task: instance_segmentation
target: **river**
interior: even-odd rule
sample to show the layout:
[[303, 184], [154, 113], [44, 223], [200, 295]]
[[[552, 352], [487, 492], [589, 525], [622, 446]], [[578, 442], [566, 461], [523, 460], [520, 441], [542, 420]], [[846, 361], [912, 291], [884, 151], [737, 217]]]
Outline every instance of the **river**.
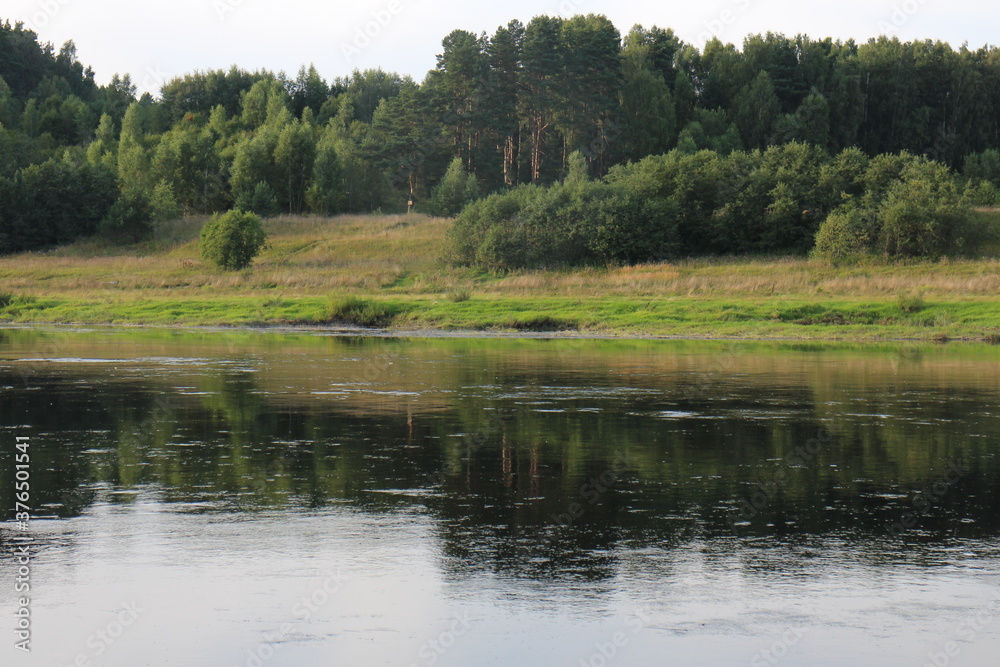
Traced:
[[[961, 345], [485, 338], [392, 338], [332, 333], [92, 328], [0, 328], [0, 542], [0, 665], [203, 666], [345, 666], [878, 665], [993, 665], [1000, 646], [1000, 347]], [[16, 650], [18, 613], [27, 594], [31, 653]], [[29, 489], [30, 520], [19, 526], [14, 505], [19, 480]], [[15, 591], [21, 567], [29, 568], [30, 594]], [[17, 468], [18, 453], [30, 454], [29, 467]]]

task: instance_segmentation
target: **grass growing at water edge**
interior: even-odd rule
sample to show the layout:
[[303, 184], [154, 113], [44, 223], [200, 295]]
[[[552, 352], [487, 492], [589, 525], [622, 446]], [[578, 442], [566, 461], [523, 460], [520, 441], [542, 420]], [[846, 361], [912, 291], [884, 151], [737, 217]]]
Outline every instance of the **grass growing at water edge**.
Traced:
[[347, 324], [365, 327], [383, 328], [391, 325], [399, 314], [405, 310], [401, 304], [396, 303], [392, 304], [353, 296], [340, 296], [331, 298], [328, 313], [329, 321], [336, 324]]
[[[202, 262], [197, 251], [198, 220], [186, 220], [161, 230], [153, 242], [122, 249], [87, 240], [49, 252], [0, 257], [0, 321], [19, 322], [216, 325], [349, 325], [386, 328], [482, 329], [504, 331], [575, 331], [613, 335], [641, 335], [818, 338], [987, 338], [1000, 335], [1000, 262], [993, 258], [887, 263], [863, 261], [841, 266], [797, 257], [751, 258], [703, 258], [625, 267], [601, 266], [492, 274], [441, 264], [438, 254], [450, 220], [414, 216], [279, 217], [265, 222], [271, 242], [250, 271], [222, 272]], [[1000, 228], [1000, 212], [990, 218]]]

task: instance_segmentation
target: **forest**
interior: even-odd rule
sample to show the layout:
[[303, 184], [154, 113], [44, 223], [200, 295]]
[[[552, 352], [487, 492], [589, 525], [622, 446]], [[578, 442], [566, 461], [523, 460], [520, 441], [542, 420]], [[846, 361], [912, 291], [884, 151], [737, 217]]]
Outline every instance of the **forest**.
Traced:
[[[404, 211], [410, 198], [432, 215], [460, 216], [448, 250], [454, 262], [501, 268], [557, 261], [625, 261], [704, 253], [809, 252], [817, 239], [833, 255], [856, 250], [907, 255], [940, 255], [970, 242], [962, 211], [970, 205], [995, 205], [1000, 187], [1000, 50], [882, 37], [863, 44], [774, 34], [748, 36], [740, 47], [712, 39], [702, 49], [682, 42], [670, 29], [634, 27], [624, 35], [604, 16], [542, 17], [501, 26], [491, 35], [456, 30], [444, 38], [436, 67], [421, 81], [379, 70], [357, 71], [327, 82], [311, 64], [294, 75], [240, 69], [197, 71], [166, 82], [156, 96], [138, 93], [127, 73], [99, 86], [70, 41], [57, 50], [21, 24], [0, 23], [0, 253], [41, 249], [97, 234], [122, 244], [140, 241], [159, 223], [186, 215], [238, 209], [269, 216], [281, 213], [329, 214]], [[575, 246], [559, 256], [531, 240], [568, 223]], [[900, 230], [917, 229], [929, 210], [933, 229], [921, 238], [902, 237]], [[508, 211], [484, 221], [483, 210], [498, 206]], [[914, 200], [930, 208], [906, 208]]]

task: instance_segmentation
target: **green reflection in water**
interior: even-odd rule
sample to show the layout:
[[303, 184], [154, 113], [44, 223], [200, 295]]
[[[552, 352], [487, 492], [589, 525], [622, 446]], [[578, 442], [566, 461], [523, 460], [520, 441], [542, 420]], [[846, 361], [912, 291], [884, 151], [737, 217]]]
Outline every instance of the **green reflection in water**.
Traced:
[[[671, 546], [696, 539], [761, 538], [792, 540], [836, 536], [857, 542], [894, 545], [996, 536], [1000, 528], [998, 442], [1000, 349], [986, 346], [842, 345], [723, 342], [372, 338], [242, 332], [92, 331], [0, 330], [0, 423], [6, 432], [33, 435], [33, 493], [38, 514], [77, 517], [100, 496], [127, 505], [139, 489], [152, 489], [181, 511], [236, 512], [312, 509], [344, 504], [370, 511], [427, 510], [439, 520], [448, 558], [541, 575], [589, 553], [588, 574], [602, 577], [596, 553], [618, 544]], [[11, 450], [1, 453], [0, 495], [13, 494]], [[909, 513], [907, 530], [891, 530]]]

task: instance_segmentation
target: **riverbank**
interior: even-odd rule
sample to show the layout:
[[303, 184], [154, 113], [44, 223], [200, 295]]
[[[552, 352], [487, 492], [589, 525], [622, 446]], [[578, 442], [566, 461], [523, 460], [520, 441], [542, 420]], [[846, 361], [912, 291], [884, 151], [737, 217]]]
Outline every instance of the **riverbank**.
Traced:
[[498, 275], [442, 265], [437, 258], [450, 221], [419, 216], [344, 216], [332, 219], [285, 217], [268, 221], [269, 245], [250, 271], [231, 274], [211, 268], [199, 260], [195, 241], [202, 219], [190, 219], [161, 230], [154, 242], [130, 248], [112, 248], [88, 241], [47, 252], [0, 257], [0, 322], [212, 326], [305, 326], [353, 324], [403, 330], [519, 332], [565, 331], [596, 335], [855, 340], [1000, 340], [1000, 260], [990, 259], [837, 266], [801, 258], [704, 259], [630, 267], [526, 272]]

